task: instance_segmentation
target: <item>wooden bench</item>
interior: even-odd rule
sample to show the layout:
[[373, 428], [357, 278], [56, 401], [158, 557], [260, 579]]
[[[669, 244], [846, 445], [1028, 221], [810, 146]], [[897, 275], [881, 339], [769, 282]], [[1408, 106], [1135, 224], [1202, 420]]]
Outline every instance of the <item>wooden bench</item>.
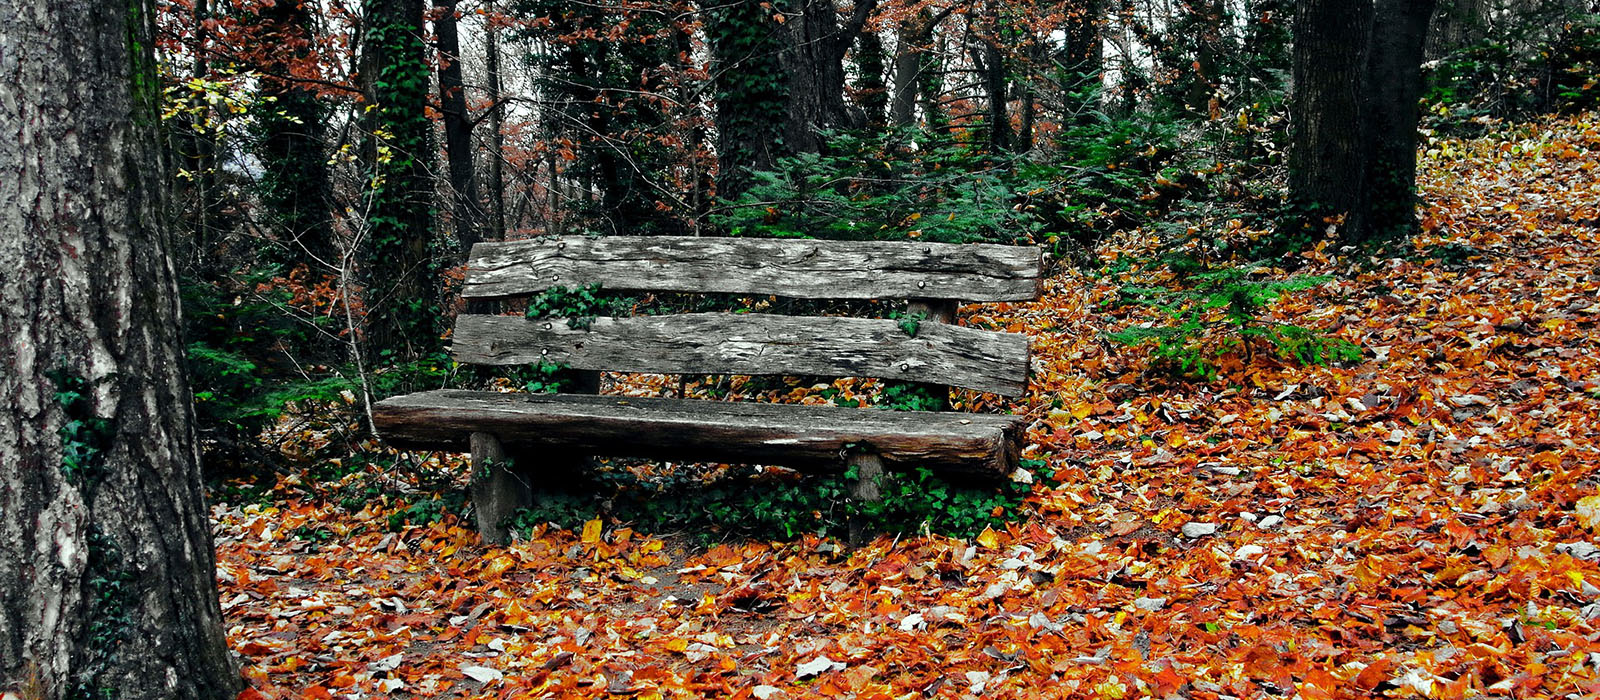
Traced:
[[573, 328], [564, 320], [464, 313], [457, 319], [451, 352], [462, 364], [511, 365], [553, 362], [581, 371], [580, 394], [539, 394], [441, 389], [391, 398], [375, 404], [373, 417], [380, 436], [400, 448], [472, 452], [472, 494], [479, 530], [489, 542], [505, 539], [504, 519], [533, 500], [531, 481], [558, 479], [578, 456], [623, 456], [782, 465], [815, 470], [858, 469], [853, 498], [875, 500], [883, 468], [923, 466], [946, 473], [1002, 477], [1016, 469], [1023, 428], [1020, 417], [952, 412], [903, 412], [836, 407], [599, 395], [599, 371], [675, 374], [794, 375], [883, 378], [1020, 395], [1028, 386], [1029, 352], [1027, 336], [952, 326], [957, 302], [1037, 299], [1042, 277], [1042, 251], [1032, 247], [806, 240], [659, 237], [561, 238], [478, 244], [473, 249], [463, 292], [466, 299], [504, 299], [532, 295], [557, 286], [572, 288], [599, 283], [604, 291], [738, 294], [814, 299], [905, 299], [922, 318], [913, 335], [892, 319], [709, 313], [595, 319], [584, 328]]

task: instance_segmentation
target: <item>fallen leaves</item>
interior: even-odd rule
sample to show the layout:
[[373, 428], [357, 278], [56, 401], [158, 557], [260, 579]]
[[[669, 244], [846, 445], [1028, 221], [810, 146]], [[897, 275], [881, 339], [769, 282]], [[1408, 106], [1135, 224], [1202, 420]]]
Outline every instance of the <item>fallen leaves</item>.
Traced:
[[[1068, 270], [1050, 278], [1041, 302], [970, 307], [998, 327], [1026, 328], [1034, 341], [1034, 394], [1010, 408], [1033, 419], [1026, 457], [1046, 460], [1054, 478], [1032, 478], [1031, 517], [966, 541], [936, 536], [884, 538], [853, 552], [809, 536], [787, 543], [736, 541], [707, 548], [590, 519], [575, 532], [542, 526], [510, 547], [486, 547], [454, 519], [388, 533], [385, 520], [405, 504], [375, 501], [354, 512], [315, 498], [217, 507], [218, 577], [231, 643], [243, 659], [254, 697], [353, 697], [803, 697], [1370, 697], [1583, 696], [1600, 692], [1600, 388], [1600, 231], [1590, 223], [1600, 194], [1600, 129], [1590, 116], [1535, 125], [1492, 139], [1441, 144], [1423, 165], [1427, 234], [1404, 256], [1378, 260], [1277, 311], [1359, 342], [1369, 355], [1358, 367], [1299, 368], [1258, 356], [1211, 385], [1173, 382], [1145, 374], [1137, 353], [1107, 353], [1098, 333], [1123, 323], [1089, 311], [1114, 292], [1112, 283]], [[797, 401], [822, 401], [812, 391], [796, 389]]]

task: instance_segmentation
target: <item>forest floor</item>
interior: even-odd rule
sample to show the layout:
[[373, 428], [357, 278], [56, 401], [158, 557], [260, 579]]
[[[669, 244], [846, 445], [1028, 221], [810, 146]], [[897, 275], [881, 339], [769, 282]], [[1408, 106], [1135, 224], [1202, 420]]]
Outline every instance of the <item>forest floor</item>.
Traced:
[[1112, 280], [1068, 269], [1052, 276], [1039, 303], [967, 306], [965, 320], [1030, 334], [1037, 366], [1032, 393], [1013, 408], [1031, 417], [1028, 456], [1049, 460], [1055, 477], [1036, 482], [1025, 519], [966, 541], [936, 536], [884, 538], [851, 552], [810, 536], [790, 542], [730, 541], [710, 547], [597, 522], [578, 531], [539, 527], [527, 542], [486, 548], [455, 518], [392, 531], [386, 523], [405, 503], [385, 498], [354, 511], [306, 483], [311, 473], [284, 476], [272, 502], [215, 505], [218, 572], [229, 638], [259, 696], [290, 697], [903, 697], [1591, 697], [1600, 692], [1600, 180], [1600, 123], [1592, 116], [1505, 127], [1486, 139], [1432, 142], [1422, 165], [1426, 233], [1396, 255], [1356, 269], [1310, 255], [1306, 272], [1335, 274], [1333, 282], [1284, 300], [1271, 313], [1357, 342], [1365, 359], [1337, 367], [1297, 367], [1260, 352], [1213, 382], [1177, 381], [1149, 371], [1144, 352], [1110, 347], [1102, 337], [1132, 321], [1094, 310], [1117, 291]]

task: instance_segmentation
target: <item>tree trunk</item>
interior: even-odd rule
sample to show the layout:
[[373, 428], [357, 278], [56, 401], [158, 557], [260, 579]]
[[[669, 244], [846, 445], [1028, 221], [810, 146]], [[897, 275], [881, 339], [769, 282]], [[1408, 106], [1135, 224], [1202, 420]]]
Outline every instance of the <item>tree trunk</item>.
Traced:
[[1100, 106], [1101, 94], [1099, 90], [1104, 61], [1104, 55], [1101, 25], [1102, 0], [1080, 0], [1067, 16], [1062, 49], [1057, 61], [1060, 67], [1060, 83], [1064, 118], [1066, 124], [1081, 125], [1090, 123]]
[[332, 227], [332, 204], [324, 147], [327, 117], [315, 91], [293, 81], [295, 64], [309, 59], [313, 37], [311, 9], [304, 0], [282, 0], [259, 10], [259, 39], [278, 50], [262, 52], [260, 93], [272, 102], [260, 119], [263, 134], [254, 149], [262, 164], [261, 198], [280, 228], [287, 253], [283, 258], [290, 266], [303, 263], [320, 273], [337, 272], [340, 258]]
[[472, 124], [467, 107], [460, 53], [456, 0], [435, 0], [436, 17], [434, 26], [438, 41], [438, 85], [443, 118], [452, 221], [461, 259], [465, 260], [470, 253], [472, 245], [482, 239], [483, 212], [479, 197], [472, 144]]
[[1419, 103], [1422, 87], [1421, 67], [1430, 19], [1433, 13], [1434, 0], [1377, 0], [1369, 60], [1367, 99], [1364, 121], [1369, 134], [1366, 193], [1371, 211], [1365, 229], [1349, 231], [1356, 236], [1351, 242], [1362, 242], [1369, 238], [1391, 239], [1410, 235], [1416, 231], [1416, 152], [1418, 137]]
[[[917, 93], [923, 114], [924, 128], [931, 133], [943, 131], [949, 122], [941, 101], [944, 95], [945, 64], [944, 59], [944, 37], [936, 35], [931, 27], [928, 31], [928, 50], [918, 53], [917, 84]], [[936, 22], [930, 22], [930, 27], [938, 26]]]
[[157, 143], [159, 89], [152, 55], [155, 3], [109, 4], [89, 0], [5, 1], [0, 39], [8, 54], [0, 66], [0, 169], [0, 292], [0, 449], [0, 673], [0, 693], [25, 697], [232, 698], [240, 685], [224, 639], [209, 524], [200, 477], [190, 390], [184, 373], [177, 289], [163, 212], [164, 164]]
[[1385, 0], [1369, 1], [1299, 0], [1293, 24], [1294, 64], [1289, 175], [1290, 198], [1299, 211], [1300, 221], [1287, 229], [1296, 240], [1282, 240], [1282, 248], [1296, 248], [1316, 238], [1327, 218], [1343, 214], [1342, 239], [1355, 245], [1405, 235], [1415, 230], [1415, 156], [1422, 59], [1434, 0]]
[[[215, 238], [211, 230], [216, 227], [213, 215], [217, 206], [215, 187], [216, 136], [213, 131], [214, 120], [207, 104], [188, 116], [181, 142], [184, 162], [182, 167], [190, 173], [186, 181], [184, 216], [193, 242], [192, 249], [196, 254], [206, 249], [206, 244]], [[210, 32], [208, 23], [210, 12], [208, 0], [195, 0], [191, 9], [194, 32], [190, 49], [194, 57], [191, 77], [198, 82], [209, 79]]]
[[1290, 199], [1305, 214], [1301, 225], [1308, 229], [1291, 235], [1317, 235], [1323, 218], [1346, 214], [1345, 227], [1359, 229], [1365, 225], [1364, 169], [1367, 155], [1362, 111], [1368, 66], [1368, 43], [1374, 18], [1371, 0], [1298, 0], [1292, 26], [1293, 39], [1291, 144], [1288, 161]]
[[1222, 0], [1212, 0], [1186, 3], [1183, 10], [1193, 18], [1188, 25], [1197, 30], [1197, 36], [1190, 37], [1194, 47], [1195, 57], [1190, 67], [1195, 73], [1187, 78], [1183, 99], [1185, 104], [1190, 110], [1202, 115], [1209, 115], [1212, 99], [1221, 81], [1219, 73], [1222, 53], [1231, 42], [1226, 40], [1232, 21]]
[[895, 57], [893, 63], [893, 94], [890, 101], [890, 124], [899, 127], [909, 127], [914, 124], [922, 54], [931, 42], [931, 29], [928, 25], [926, 12], [916, 17], [902, 20], [896, 31]]
[[844, 56], [875, 4], [874, 0], [857, 0], [851, 17], [841, 26], [832, 0], [795, 0], [799, 5], [797, 12], [790, 13], [785, 25], [785, 46], [779, 58], [788, 82], [784, 129], [784, 150], [786, 154], [821, 152], [826, 146], [821, 132], [831, 129], [863, 125], [851, 123], [845, 110], [844, 95], [846, 82], [843, 64]]
[[781, 27], [772, 20], [771, 4], [760, 0], [735, 0], [704, 8], [706, 29], [712, 55], [718, 161], [717, 190], [720, 198], [735, 199], [752, 185], [750, 171], [773, 169], [782, 146], [784, 121], [773, 117], [786, 105], [787, 87], [784, 71], [778, 57], [783, 47], [779, 34]]
[[1011, 146], [1011, 128], [1008, 110], [1008, 81], [1004, 57], [998, 45], [999, 38], [993, 34], [998, 23], [991, 23], [969, 48], [974, 66], [983, 78], [988, 106], [987, 125], [987, 135], [990, 153], [1007, 153]]
[[865, 126], [879, 132], [888, 124], [887, 111], [889, 96], [885, 76], [884, 50], [881, 38], [875, 30], [867, 29], [860, 33], [856, 50], [855, 59], [861, 77], [857, 103], [865, 115]]
[[1437, 3], [1437, 10], [1433, 16], [1426, 46], [1426, 60], [1435, 60], [1472, 45], [1484, 36], [1488, 14], [1488, 0], [1444, 0]]
[[438, 293], [430, 251], [434, 190], [430, 167], [435, 156], [431, 136], [432, 124], [426, 115], [430, 70], [426, 60], [423, 32], [424, 7], [421, 0], [373, 0], [365, 6], [365, 42], [363, 48], [361, 78], [370, 107], [365, 116], [369, 136], [365, 156], [374, 183], [368, 189], [366, 208], [367, 237], [363, 258], [366, 347], [373, 358], [383, 353], [400, 360], [418, 357], [440, 346]]
[[488, 176], [491, 229], [487, 237], [492, 240], [503, 240], [507, 229], [505, 212], [503, 167], [504, 153], [503, 111], [501, 92], [502, 88], [500, 65], [499, 30], [497, 25], [498, 11], [494, 0], [489, 0], [487, 7], [486, 30], [486, 62], [487, 96], [490, 102], [489, 113], [491, 153]]

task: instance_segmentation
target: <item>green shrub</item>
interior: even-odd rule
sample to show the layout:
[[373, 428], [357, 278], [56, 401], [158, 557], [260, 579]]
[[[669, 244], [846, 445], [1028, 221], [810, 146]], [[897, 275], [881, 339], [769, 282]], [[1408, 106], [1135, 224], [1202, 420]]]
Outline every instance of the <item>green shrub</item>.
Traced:
[[1311, 289], [1329, 281], [1329, 277], [1293, 277], [1286, 279], [1251, 279], [1263, 267], [1258, 263], [1179, 275], [1175, 281], [1167, 286], [1123, 285], [1113, 306], [1144, 306], [1158, 311], [1163, 320], [1109, 334], [1108, 339], [1127, 346], [1152, 345], [1156, 364], [1182, 376], [1211, 380], [1217, 377], [1219, 359], [1230, 354], [1249, 354], [1262, 344], [1279, 357], [1302, 364], [1319, 365], [1360, 359], [1360, 349], [1351, 343], [1302, 326], [1263, 319], [1260, 313], [1283, 296]]
[[752, 172], [754, 184], [737, 199], [723, 203], [711, 215], [711, 222], [737, 236], [858, 240], [920, 240], [951, 243], [984, 242], [1035, 242], [1059, 225], [1060, 212], [1050, 208], [1066, 184], [1053, 168], [1039, 167], [1022, 158], [995, 158], [975, 147], [949, 139], [903, 132], [868, 135], [831, 133], [829, 154], [806, 153], [780, 159], [775, 170]]

